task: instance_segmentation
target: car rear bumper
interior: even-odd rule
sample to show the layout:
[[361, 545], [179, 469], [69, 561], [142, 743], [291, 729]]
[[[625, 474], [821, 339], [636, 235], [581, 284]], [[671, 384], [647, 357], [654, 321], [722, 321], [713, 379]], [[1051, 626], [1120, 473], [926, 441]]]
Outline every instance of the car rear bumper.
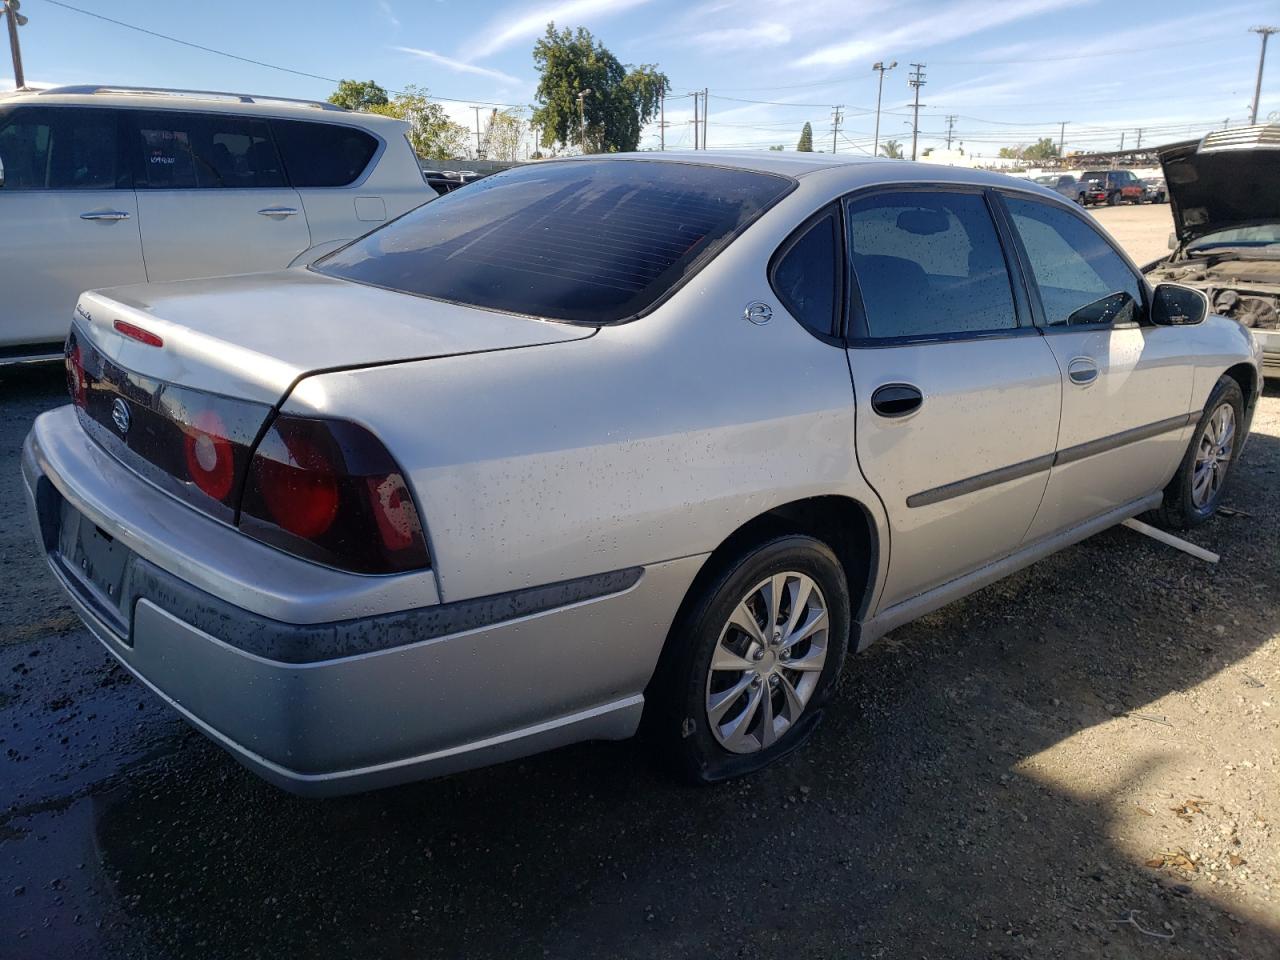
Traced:
[[[180, 713], [259, 775], [292, 792], [318, 796], [354, 792], [493, 763], [580, 740], [624, 738], [636, 731], [644, 692], [675, 610], [703, 558], [689, 558], [495, 596], [338, 619], [283, 620], [249, 608], [272, 607], [270, 595], [251, 605], [227, 599], [193, 583], [182, 557], [167, 555], [153, 523], [175, 507], [214, 539], [219, 525], [149, 487], [91, 444], [68, 407], [39, 417], [23, 449], [23, 469], [34, 527], [53, 571], [79, 615], [113, 656]], [[81, 516], [125, 557], [121, 586], [108, 597], [84, 555], [68, 547], [61, 533]], [[323, 605], [333, 606], [333, 583], [324, 580]], [[261, 546], [229, 530], [249, 553]], [[298, 611], [306, 606], [296, 591], [290, 594]], [[101, 475], [84, 474], [90, 463]]]

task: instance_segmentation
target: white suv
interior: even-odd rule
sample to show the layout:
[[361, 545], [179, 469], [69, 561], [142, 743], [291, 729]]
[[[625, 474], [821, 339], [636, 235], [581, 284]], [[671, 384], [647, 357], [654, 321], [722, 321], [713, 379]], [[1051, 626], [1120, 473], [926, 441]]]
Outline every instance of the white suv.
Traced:
[[331, 104], [206, 92], [76, 85], [0, 96], [0, 291], [0, 363], [60, 356], [78, 294], [88, 288], [274, 270], [309, 261], [434, 197], [405, 134], [409, 125], [399, 120], [349, 111]]

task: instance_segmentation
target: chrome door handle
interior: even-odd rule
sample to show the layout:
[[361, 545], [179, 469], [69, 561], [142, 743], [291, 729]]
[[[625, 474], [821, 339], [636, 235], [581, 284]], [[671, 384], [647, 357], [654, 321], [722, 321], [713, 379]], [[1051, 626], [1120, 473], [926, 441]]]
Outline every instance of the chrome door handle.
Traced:
[[100, 211], [96, 212], [88, 212], [80, 214], [80, 219], [91, 221], [116, 221], [127, 220], [131, 217], [129, 213], [122, 211]]
[[1099, 371], [1095, 362], [1089, 358], [1078, 357], [1070, 361], [1068, 365], [1068, 377], [1072, 383], [1078, 386], [1087, 386], [1097, 379]]
[[259, 215], [274, 217], [286, 217], [295, 215], [299, 212], [298, 209], [290, 207], [269, 207], [258, 210]]

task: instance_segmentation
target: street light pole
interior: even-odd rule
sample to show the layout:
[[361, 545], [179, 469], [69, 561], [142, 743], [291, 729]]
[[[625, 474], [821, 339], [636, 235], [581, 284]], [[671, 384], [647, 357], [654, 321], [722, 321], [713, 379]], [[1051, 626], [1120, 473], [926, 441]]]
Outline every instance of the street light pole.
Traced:
[[878, 155], [878, 145], [881, 107], [884, 77], [885, 72], [893, 69], [897, 66], [897, 62], [893, 61], [886, 66], [883, 62], [878, 62], [873, 65], [873, 69], [879, 73], [879, 78], [875, 126], [875, 142], [873, 148], [873, 156]]
[[587, 149], [585, 137], [585, 111], [584, 100], [585, 96], [592, 93], [592, 89], [588, 88], [580, 91], [577, 95], [580, 111], [580, 143], [582, 154], [587, 154]]
[[1259, 33], [1262, 42], [1255, 89], [1251, 112], [1250, 125], [1257, 124], [1257, 117], [1259, 106], [1267, 43], [1270, 35], [1280, 32], [1280, 28], [1272, 26], [1257, 26], [1250, 28], [1250, 32]]
[[15, 87], [20, 90], [25, 88], [25, 81], [17, 28], [27, 23], [27, 18], [19, 13], [20, 5], [20, 0], [3, 0], [3, 12], [6, 16], [7, 26], [11, 50]]

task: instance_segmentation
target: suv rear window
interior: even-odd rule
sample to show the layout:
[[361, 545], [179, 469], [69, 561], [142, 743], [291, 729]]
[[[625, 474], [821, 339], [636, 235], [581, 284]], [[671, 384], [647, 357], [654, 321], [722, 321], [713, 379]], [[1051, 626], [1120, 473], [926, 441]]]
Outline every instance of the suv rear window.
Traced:
[[333, 187], [348, 186], [361, 176], [377, 150], [378, 140], [367, 132], [353, 127], [309, 121], [271, 120], [270, 124], [292, 185], [298, 188]]
[[621, 321], [645, 311], [723, 248], [737, 233], [790, 190], [794, 181], [776, 175], [687, 163], [603, 159], [532, 164], [492, 176], [432, 201], [318, 262], [322, 273], [407, 293], [484, 308], [569, 322], [601, 324]]

